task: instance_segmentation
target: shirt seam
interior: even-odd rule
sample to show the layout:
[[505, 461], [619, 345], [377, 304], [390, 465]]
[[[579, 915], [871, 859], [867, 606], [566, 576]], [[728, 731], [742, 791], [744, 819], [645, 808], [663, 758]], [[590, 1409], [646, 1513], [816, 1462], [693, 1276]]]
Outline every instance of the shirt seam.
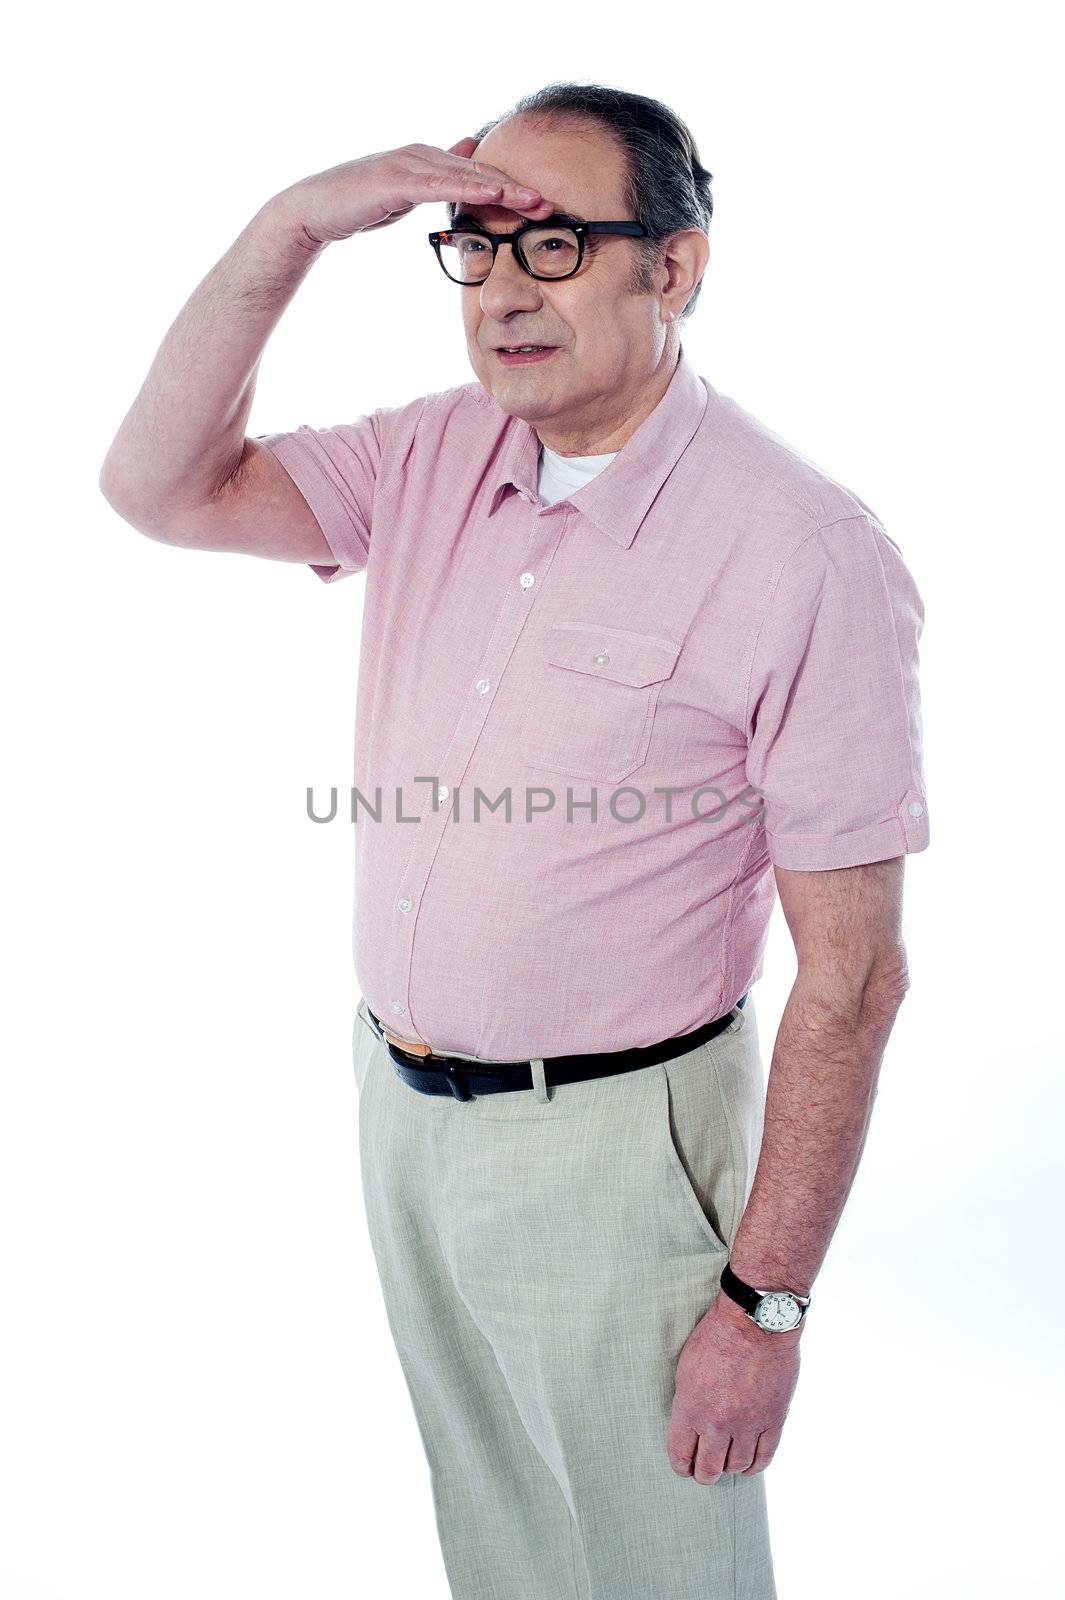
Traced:
[[764, 822], [750, 824], [750, 832], [743, 852], [734, 872], [729, 888], [727, 905], [722, 936], [722, 949], [719, 976], [720, 989], [717, 1003], [722, 1004], [726, 993], [732, 993], [735, 980], [732, 931], [736, 905], [736, 893], [738, 884], [746, 869], [756, 848], [760, 826], [765, 837]]
[[[784, 840], [789, 843], [801, 843], [809, 841], [828, 841], [843, 840], [856, 833], [863, 833], [887, 827], [892, 828], [901, 826], [897, 810], [875, 822], [865, 824], [857, 828], [851, 828], [842, 833], [838, 831], [826, 833], [782, 833], [778, 831], [766, 829], [766, 837], [768, 841]], [[903, 793], [909, 793], [909, 788]]]
[[[751, 480], [766, 492], [777, 490], [807, 515], [816, 515], [816, 508], [813, 502], [799, 494], [780, 473], [767, 476], [754, 468], [715, 430], [714, 445], [741, 471]], [[700, 422], [697, 433], [707, 424], [709, 405]], [[848, 513], [844, 516], [852, 516], [860, 513]]]
[[[314, 472], [313, 481], [316, 487], [328, 489], [331, 505], [339, 509], [341, 522], [349, 534], [358, 541], [358, 535], [354, 527], [350, 511], [336, 486], [324, 471], [311, 446], [296, 433], [288, 434], [281, 445], [263, 445], [283, 464], [283, 452], [286, 446], [294, 450], [298, 458], [304, 461]], [[327, 569], [334, 564], [347, 572], [352, 570], [341, 557], [328, 532], [314, 511], [321, 532], [333, 558], [334, 562], [310, 563]]]
[[410, 457], [416, 446], [417, 434], [426, 420], [431, 402], [438, 397], [436, 391], [422, 397], [422, 406], [409, 432], [406, 447], [401, 459], [392, 460], [399, 457], [399, 452], [385, 428], [376, 418], [376, 413], [370, 416], [379, 443], [380, 453], [380, 468], [374, 480], [371, 509], [369, 549], [366, 569], [368, 582], [370, 567], [374, 554], [373, 525], [382, 500], [389, 494], [388, 477], [399, 470]]
[[909, 721], [906, 708], [907, 704], [905, 672], [897, 615], [894, 607], [891, 602], [891, 596], [884, 565], [883, 556], [876, 538], [876, 529], [871, 524], [870, 531], [881, 577], [882, 588], [892, 620], [893, 634], [895, 639], [898, 675], [897, 679], [902, 721], [901, 731], [910, 752], [909, 772], [910, 780], [909, 788], [918, 789], [917, 775], [912, 742], [909, 736]]
[[864, 512], [851, 512], [841, 514], [807, 531], [787, 553], [782, 560], [774, 580], [752, 645], [746, 681], [743, 715], [743, 726], [745, 733], [749, 725], [750, 703], [752, 683], [759, 645], [767, 622], [770, 616], [781, 579], [792, 560], [809, 541], [839, 523], [857, 520], [868, 521], [868, 514]]

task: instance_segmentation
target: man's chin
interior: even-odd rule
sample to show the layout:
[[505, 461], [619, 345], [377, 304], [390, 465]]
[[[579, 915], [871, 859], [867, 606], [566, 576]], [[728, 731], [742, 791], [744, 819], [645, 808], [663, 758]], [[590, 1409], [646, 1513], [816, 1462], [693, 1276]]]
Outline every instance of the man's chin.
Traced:
[[532, 423], [557, 414], [560, 408], [557, 394], [549, 391], [547, 386], [532, 382], [519, 371], [512, 371], [486, 375], [478, 372], [477, 376], [482, 386], [502, 411]]

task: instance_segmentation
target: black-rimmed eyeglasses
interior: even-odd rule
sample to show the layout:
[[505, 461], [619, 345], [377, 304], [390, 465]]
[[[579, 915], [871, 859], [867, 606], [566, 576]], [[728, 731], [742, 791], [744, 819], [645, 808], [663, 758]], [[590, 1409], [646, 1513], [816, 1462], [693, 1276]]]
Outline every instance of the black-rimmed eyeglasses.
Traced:
[[649, 230], [640, 223], [630, 220], [608, 221], [554, 222], [549, 218], [541, 222], [528, 222], [509, 233], [497, 233], [462, 223], [456, 228], [431, 232], [428, 237], [442, 269], [449, 279], [465, 286], [483, 283], [490, 273], [500, 244], [510, 244], [522, 269], [534, 279], [557, 280], [573, 276], [581, 267], [587, 236], [599, 234], [650, 237]]

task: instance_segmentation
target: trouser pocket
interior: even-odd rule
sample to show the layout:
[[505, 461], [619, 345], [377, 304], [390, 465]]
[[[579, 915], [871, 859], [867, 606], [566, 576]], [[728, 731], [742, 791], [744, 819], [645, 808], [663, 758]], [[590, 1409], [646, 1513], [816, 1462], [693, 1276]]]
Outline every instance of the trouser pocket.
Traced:
[[369, 1063], [374, 1046], [378, 1041], [378, 1037], [366, 1013], [366, 1001], [360, 998], [355, 1015], [352, 1038], [352, 1048], [353, 1068], [357, 1089], [361, 1098]]
[[720, 1037], [683, 1056], [658, 1064], [657, 1130], [666, 1171], [665, 1179], [707, 1246], [714, 1252], [727, 1254], [742, 1212], [746, 1171], [745, 1155], [737, 1143], [718, 1075], [719, 1066], [711, 1054], [711, 1045], [722, 1049]]

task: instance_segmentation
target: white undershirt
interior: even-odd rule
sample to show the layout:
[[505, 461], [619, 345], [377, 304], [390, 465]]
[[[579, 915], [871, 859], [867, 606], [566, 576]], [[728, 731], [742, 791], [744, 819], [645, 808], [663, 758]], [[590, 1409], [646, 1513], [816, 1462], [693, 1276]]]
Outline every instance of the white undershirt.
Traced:
[[618, 452], [588, 456], [563, 456], [542, 444], [538, 472], [538, 491], [543, 503], [550, 505], [574, 492], [600, 473]]

